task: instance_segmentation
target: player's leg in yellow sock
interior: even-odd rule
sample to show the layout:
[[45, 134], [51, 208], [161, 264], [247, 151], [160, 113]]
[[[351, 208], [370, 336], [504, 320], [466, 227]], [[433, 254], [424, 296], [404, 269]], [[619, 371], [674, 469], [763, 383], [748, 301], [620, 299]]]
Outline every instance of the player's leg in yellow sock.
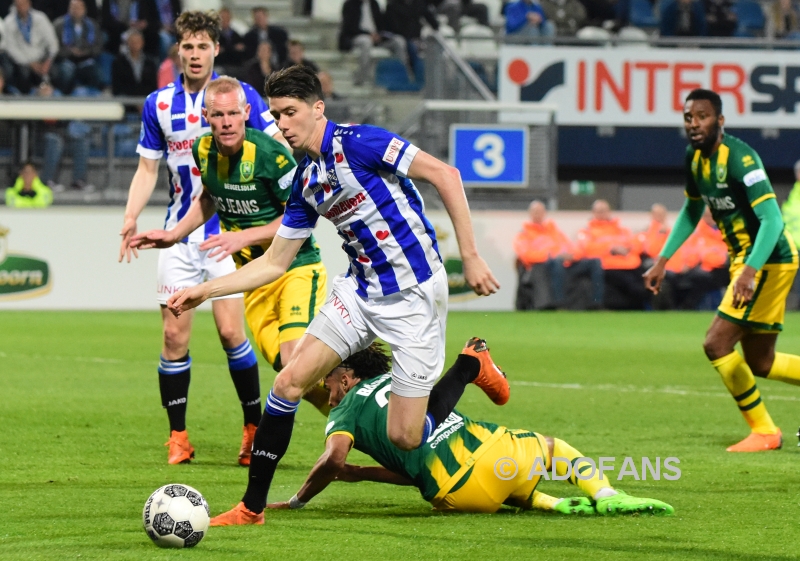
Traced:
[[[592, 475], [592, 465], [587, 462], [575, 462], [579, 458], [585, 457], [581, 453], [564, 441], [557, 438], [553, 438], [554, 443], [552, 456], [556, 462], [556, 473], [561, 476], [566, 475], [570, 469], [569, 465], [563, 459], [567, 460], [571, 466], [571, 473], [568, 481], [577, 486], [592, 497], [596, 499], [613, 494], [613, 490], [607, 476], [602, 478], [599, 470], [595, 468]], [[555, 458], [564, 458], [556, 461]]]
[[800, 356], [782, 353], [775, 353], [775, 357], [771, 368], [767, 376], [768, 379], [775, 380], [795, 385], [800, 385]]
[[743, 416], [753, 432], [761, 434], [776, 434], [778, 430], [761, 399], [760, 393], [755, 382], [755, 377], [744, 359], [736, 350], [718, 359], [711, 361], [712, 366], [718, 371], [724, 383], [736, 402]]

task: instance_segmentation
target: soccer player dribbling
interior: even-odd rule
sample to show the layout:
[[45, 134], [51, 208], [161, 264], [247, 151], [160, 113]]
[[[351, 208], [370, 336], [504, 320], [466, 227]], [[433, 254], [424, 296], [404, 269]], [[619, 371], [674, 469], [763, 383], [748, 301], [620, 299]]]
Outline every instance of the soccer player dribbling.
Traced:
[[[217, 75], [213, 72], [214, 59], [219, 50], [220, 20], [216, 12], [188, 11], [181, 14], [175, 21], [182, 72], [179, 80], [149, 95], [142, 110], [142, 129], [137, 150], [140, 156], [138, 168], [131, 183], [121, 235], [119, 261], [138, 256], [137, 249], [129, 244], [137, 231], [137, 220], [156, 186], [159, 161], [165, 155], [170, 178], [170, 200], [164, 227], [171, 230], [188, 211], [193, 200], [202, 193], [200, 174], [192, 155], [192, 142], [210, 129], [202, 114], [205, 88]], [[158, 263], [157, 300], [161, 306], [163, 326], [163, 345], [158, 370], [162, 406], [167, 410], [170, 428], [168, 463], [173, 464], [189, 462], [194, 456], [194, 449], [189, 441], [186, 426], [186, 414], [191, 365], [189, 346], [193, 314], [176, 317], [166, 309], [167, 298], [182, 288], [224, 275], [236, 269], [230, 256], [218, 262], [212, 245], [219, 237], [219, 220], [215, 217], [171, 247], [160, 251]], [[257, 359], [245, 334], [243, 317], [244, 308], [241, 294], [234, 293], [214, 300], [212, 308], [219, 337], [228, 359], [229, 370], [242, 407], [244, 419], [243, 436], [239, 460], [241, 464], [251, 447], [253, 430], [261, 417], [261, 406]], [[246, 125], [280, 137], [280, 133], [274, 123], [263, 100], [251, 86], [245, 85], [246, 98], [252, 109]]]
[[[216, 519], [216, 525], [260, 524], [274, 473], [290, 442], [296, 409], [303, 394], [346, 358], [380, 338], [390, 346], [394, 363], [387, 413], [387, 436], [393, 445], [405, 450], [417, 449], [448, 416], [470, 381], [482, 388], [496, 404], [506, 403], [510, 392], [504, 375], [488, 358], [433, 385], [443, 368], [448, 285], [433, 230], [412, 179], [426, 180], [436, 187], [452, 220], [463, 261], [466, 281], [478, 294], [489, 295], [500, 286], [477, 250], [467, 203], [458, 171], [391, 133], [377, 127], [333, 124], [325, 118], [320, 82], [312, 70], [298, 65], [272, 74], [265, 86], [273, 117], [290, 146], [307, 154], [297, 169], [281, 227], [266, 254], [231, 274], [182, 291], [172, 296], [167, 305], [178, 317], [207, 299], [251, 289], [275, 281], [287, 270], [321, 215], [335, 223], [350, 261], [349, 271], [335, 279], [330, 298], [313, 319], [288, 365], [277, 376], [255, 435], [247, 489], [241, 503]], [[473, 353], [488, 357], [486, 346], [475, 340]]]
[[[665, 264], [695, 229], [707, 204], [728, 246], [730, 258], [730, 283], [706, 335], [704, 350], [713, 367], [717, 370], [751, 429], [751, 433], [742, 441], [727, 448], [731, 452], [756, 452], [781, 448], [783, 437], [767, 411], [756, 384], [755, 376], [800, 385], [800, 356], [776, 352], [775, 345], [783, 323], [786, 299], [798, 269], [798, 252], [790, 235], [786, 232], [774, 192], [759, 156], [750, 146], [723, 131], [724, 121], [720, 96], [711, 90], [695, 89], [687, 96], [684, 108], [684, 126], [691, 145], [686, 150], [686, 200], [656, 264], [644, 274], [645, 285], [654, 293], [658, 292], [665, 273]], [[734, 348], [737, 343], [741, 344], [744, 357]]]

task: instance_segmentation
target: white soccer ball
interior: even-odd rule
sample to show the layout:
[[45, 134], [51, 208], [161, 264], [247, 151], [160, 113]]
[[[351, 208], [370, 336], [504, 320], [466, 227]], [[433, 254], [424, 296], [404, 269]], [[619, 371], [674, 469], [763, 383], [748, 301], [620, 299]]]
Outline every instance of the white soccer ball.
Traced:
[[169, 484], [161, 487], [152, 493], [145, 503], [142, 515], [144, 530], [157, 546], [167, 548], [175, 548], [192, 547], [201, 541], [207, 532], [210, 518], [209, 506], [204, 498], [196, 489], [184, 484]]

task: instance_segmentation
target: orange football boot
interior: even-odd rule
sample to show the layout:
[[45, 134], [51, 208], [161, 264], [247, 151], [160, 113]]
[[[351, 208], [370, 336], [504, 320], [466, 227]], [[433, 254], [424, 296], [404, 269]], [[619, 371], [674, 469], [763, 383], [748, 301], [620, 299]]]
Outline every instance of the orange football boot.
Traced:
[[238, 457], [238, 463], [242, 466], [249, 466], [251, 457], [252, 447], [257, 426], [253, 424], [248, 424], [243, 427], [243, 435], [242, 442]]
[[234, 508], [211, 519], [209, 525], [213, 527], [223, 526], [244, 525], [264, 525], [264, 513], [255, 513], [246, 508], [243, 502], [239, 502]]
[[759, 452], [778, 449], [782, 448], [782, 434], [780, 430], [775, 434], [752, 433], [738, 443], [727, 448], [727, 452]]
[[194, 458], [195, 454], [194, 449], [188, 439], [188, 434], [186, 430], [183, 431], [171, 431], [170, 440], [164, 445], [169, 447], [168, 463], [173, 465], [183, 463], [189, 463]]
[[498, 405], [503, 405], [508, 402], [510, 395], [510, 390], [506, 375], [493, 361], [491, 357], [485, 340], [475, 337], [469, 339], [461, 353], [478, 359], [480, 363], [480, 371], [473, 383], [482, 389], [493, 402]]

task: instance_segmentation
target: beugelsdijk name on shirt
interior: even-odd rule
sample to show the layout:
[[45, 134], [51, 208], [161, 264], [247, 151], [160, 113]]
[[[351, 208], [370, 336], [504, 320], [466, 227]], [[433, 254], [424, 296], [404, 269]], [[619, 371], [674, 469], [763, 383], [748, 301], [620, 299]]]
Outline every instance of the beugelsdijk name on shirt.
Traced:
[[[529, 481], [537, 476], [547, 480], [567, 480], [572, 476], [574, 468], [577, 479], [586, 480], [590, 479], [598, 473], [601, 480], [606, 479], [605, 472], [612, 472], [616, 470], [617, 459], [613, 457], [600, 457], [596, 463], [592, 458], [584, 457], [579, 458], [572, 462], [566, 458], [554, 456], [552, 460], [551, 471], [547, 471], [544, 459], [540, 457], [535, 458], [528, 476]], [[673, 481], [680, 479], [682, 471], [677, 466], [681, 461], [676, 457], [668, 457], [663, 460], [657, 456], [654, 461], [647, 457], [642, 457], [638, 465], [632, 457], [625, 457], [616, 479], [619, 481], [626, 477], [642, 480], [650, 479], [658, 481], [662, 479]], [[515, 478], [519, 472], [519, 466], [513, 458], [503, 457], [496, 461], [494, 467], [495, 474], [499, 479], [508, 480]], [[556, 463], [567, 468], [566, 473], [561, 475], [556, 472]]]

